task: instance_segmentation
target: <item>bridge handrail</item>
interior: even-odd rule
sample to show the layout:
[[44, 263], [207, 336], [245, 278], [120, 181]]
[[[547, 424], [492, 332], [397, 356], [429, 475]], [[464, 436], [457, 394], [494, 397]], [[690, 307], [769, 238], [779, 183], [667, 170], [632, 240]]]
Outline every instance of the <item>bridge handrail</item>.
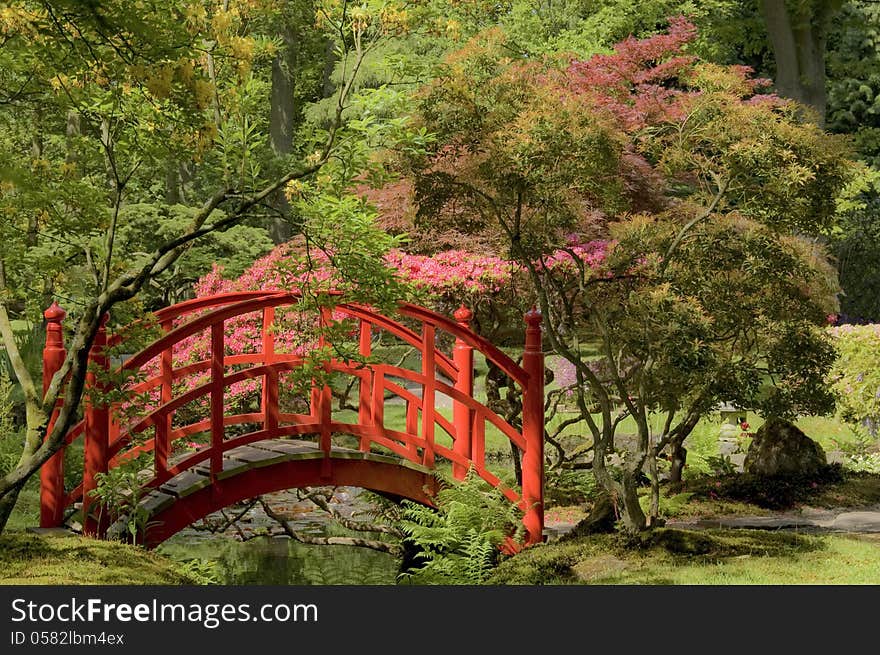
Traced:
[[[130, 370], [139, 368], [164, 351], [172, 347], [177, 343], [211, 326], [234, 317], [270, 307], [276, 307], [299, 298], [298, 294], [283, 292], [262, 295], [231, 304], [226, 304], [205, 314], [199, 316], [193, 320], [171, 329], [153, 343], [125, 361], [121, 368]], [[389, 319], [360, 306], [342, 303], [333, 308], [346, 313], [368, 317], [369, 322], [373, 322], [394, 333], [412, 345], [419, 347], [421, 339], [412, 331], [395, 323]], [[437, 353], [439, 363], [449, 375], [454, 376], [457, 371], [455, 364], [444, 353]]]
[[505, 373], [523, 387], [528, 383], [529, 375], [527, 371], [506, 354], [485, 338], [466, 330], [456, 322], [436, 312], [408, 303], [400, 303], [401, 313], [417, 319], [431, 323], [458, 338], [490, 359]]
[[[156, 310], [153, 314], [157, 322], [161, 325], [209, 307], [220, 307], [243, 301], [286, 292], [270, 291], [243, 291], [241, 292], [230, 292], [186, 300], [167, 307]], [[121, 342], [125, 335], [121, 333], [117, 333], [108, 338], [108, 346], [116, 346]], [[146, 322], [142, 319], [134, 322], [133, 324], [138, 324]]]

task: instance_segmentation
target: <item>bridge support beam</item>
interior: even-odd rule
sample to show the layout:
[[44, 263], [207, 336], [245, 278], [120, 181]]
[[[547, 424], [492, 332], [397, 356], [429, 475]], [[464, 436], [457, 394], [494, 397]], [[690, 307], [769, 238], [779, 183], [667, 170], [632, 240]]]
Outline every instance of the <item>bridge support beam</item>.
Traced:
[[[109, 316], [103, 315], [89, 355], [91, 366], [86, 378], [85, 411], [85, 442], [82, 509], [83, 515], [83, 533], [89, 535], [103, 537], [110, 520], [104, 509], [100, 507], [100, 499], [94, 496], [93, 491], [98, 487], [97, 474], [107, 473], [109, 461], [110, 414], [108, 405], [98, 396], [106, 390], [106, 378], [102, 380], [95, 372], [99, 370], [106, 374], [109, 370], [109, 363], [105, 353], [107, 340], [105, 326]], [[94, 511], [96, 505], [98, 510]]]
[[526, 540], [527, 545], [543, 542], [544, 511], [543, 502], [544, 461], [544, 356], [542, 346], [541, 313], [533, 307], [525, 316], [526, 328], [525, 348], [523, 355], [523, 366], [529, 377], [523, 389], [523, 428], [522, 432], [526, 445], [522, 462], [522, 496], [525, 507], [525, 516], [523, 520], [527, 533]]
[[[260, 495], [286, 489], [325, 485], [323, 457], [300, 460], [289, 460], [274, 465], [249, 470], [226, 480], [220, 485], [210, 485], [178, 499], [153, 516], [148, 523], [144, 543], [152, 549], [182, 529], [211, 513], [238, 502]], [[437, 480], [428, 472], [419, 471], [394, 464], [360, 459], [333, 458], [333, 485], [358, 487], [430, 505], [438, 489]]]
[[[40, 528], [60, 527], [63, 523], [64, 501], [65, 497], [64, 486], [64, 447], [58, 451], [40, 468], [40, 497], [41, 503]], [[63, 341], [63, 323], [66, 313], [57, 303], [53, 303], [43, 314], [47, 322], [45, 346], [43, 352], [43, 393], [45, 394], [55, 374], [62, 366], [66, 356], [66, 352]], [[53, 429], [58, 415], [57, 407], [52, 410], [46, 433], [47, 439]]]

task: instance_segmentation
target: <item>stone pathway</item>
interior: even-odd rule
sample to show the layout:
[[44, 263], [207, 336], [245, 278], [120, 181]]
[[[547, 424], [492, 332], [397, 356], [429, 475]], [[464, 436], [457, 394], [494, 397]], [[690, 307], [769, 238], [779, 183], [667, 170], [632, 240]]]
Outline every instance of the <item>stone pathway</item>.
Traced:
[[[803, 532], [812, 534], [829, 533], [880, 534], [880, 504], [871, 507], [855, 508], [820, 509], [812, 507], [806, 507], [796, 512], [783, 512], [762, 516], [723, 516], [682, 519], [669, 519], [666, 523], [666, 528], [676, 528], [680, 530], [705, 530], [713, 528], [722, 528], [752, 530], [785, 530], [793, 532]], [[544, 534], [547, 541], [555, 541], [573, 530], [577, 521], [561, 519], [556, 520], [548, 519], [544, 526]]]
[[[723, 516], [707, 518], [671, 519], [666, 522], [665, 527], [690, 530], [721, 528], [738, 529], [781, 530], [814, 534], [831, 533], [880, 534], [880, 505], [860, 509], [848, 508], [824, 509], [806, 507], [798, 512], [786, 512], [763, 516]], [[548, 541], [555, 541], [572, 530], [577, 523], [567, 521], [547, 521], [544, 532]]]
[[780, 513], [768, 516], [725, 516], [710, 518], [669, 520], [666, 524], [667, 527], [686, 529], [726, 528], [741, 529], [783, 530], [815, 533], [830, 532], [855, 533], [880, 533], [880, 505], [856, 510], [850, 508], [820, 509], [805, 507], [800, 512]]

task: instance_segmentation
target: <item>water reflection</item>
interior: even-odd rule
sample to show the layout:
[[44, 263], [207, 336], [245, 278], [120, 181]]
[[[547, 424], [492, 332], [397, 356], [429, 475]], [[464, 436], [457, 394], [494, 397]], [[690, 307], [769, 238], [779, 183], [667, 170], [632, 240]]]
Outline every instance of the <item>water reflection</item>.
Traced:
[[[400, 562], [389, 554], [361, 547], [306, 545], [286, 537], [255, 537], [243, 542], [235, 538], [236, 530], [230, 530], [220, 535], [189, 528], [180, 532], [160, 546], [159, 552], [181, 561], [194, 559], [215, 563], [215, 571], [222, 584], [243, 585], [249, 584], [272, 585], [386, 585], [395, 584]], [[297, 533], [328, 536], [342, 536], [355, 534], [344, 529], [308, 502], [303, 503], [290, 491], [265, 496], [274, 506], [285, 510], [285, 514], [295, 516], [290, 523]], [[340, 486], [333, 497], [333, 505], [349, 516], [356, 509], [362, 511], [368, 504], [359, 490]], [[240, 527], [248, 537], [273, 522], [256, 506], [244, 516]], [[382, 536], [369, 533], [357, 533], [361, 538], [376, 539]]]
[[194, 540], [185, 535], [177, 535], [161, 546], [161, 552], [179, 560], [192, 559], [209, 560], [217, 563], [217, 572], [223, 584], [242, 585], [252, 584], [269, 585], [394, 585], [399, 562], [391, 555], [367, 549], [347, 546], [318, 546], [306, 545], [284, 537], [261, 537], [245, 542], [239, 542], [223, 536]]

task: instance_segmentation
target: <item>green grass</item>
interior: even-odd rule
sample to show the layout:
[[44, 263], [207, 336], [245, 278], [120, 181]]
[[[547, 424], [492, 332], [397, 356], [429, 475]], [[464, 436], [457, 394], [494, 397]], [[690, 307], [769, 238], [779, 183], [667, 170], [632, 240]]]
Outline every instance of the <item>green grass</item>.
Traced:
[[842, 535], [813, 536], [784, 532], [768, 532], [752, 530], [719, 530], [691, 531], [660, 529], [644, 537], [640, 544], [626, 546], [616, 535], [600, 535], [543, 545], [526, 550], [501, 564], [488, 583], [493, 584], [574, 584], [696, 585], [857, 584], [880, 584], [880, 540]]
[[[40, 509], [40, 475], [37, 471], [26, 483], [19, 495], [18, 500], [6, 526], [8, 530], [22, 530], [39, 525]], [[82, 474], [83, 464], [83, 443], [80, 438], [73, 446], [69, 446], [65, 452], [65, 473], [66, 481], [65, 486], [69, 489], [79, 483]], [[20, 445], [16, 436], [12, 436], [0, 442], [0, 452], [14, 455], [16, 460], [20, 452]]]
[[151, 551], [114, 541], [103, 541], [76, 536], [43, 536], [29, 533], [9, 531], [0, 536], [0, 585], [28, 584], [42, 585], [79, 584], [168, 585], [198, 584], [198, 580], [185, 572], [179, 563]]

